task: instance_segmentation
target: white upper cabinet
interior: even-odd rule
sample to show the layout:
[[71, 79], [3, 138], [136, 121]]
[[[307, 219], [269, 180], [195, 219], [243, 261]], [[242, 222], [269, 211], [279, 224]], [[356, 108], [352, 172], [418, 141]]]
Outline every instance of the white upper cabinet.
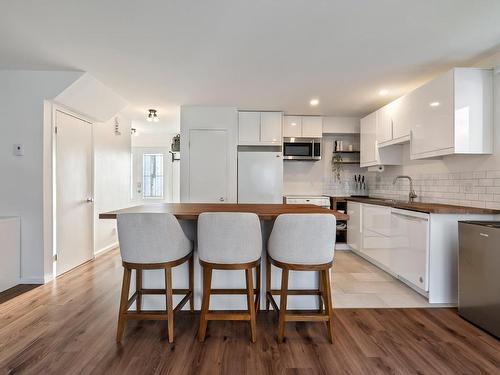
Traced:
[[400, 141], [403, 142], [409, 140], [410, 134], [410, 126], [411, 112], [412, 110], [411, 105], [409, 105], [411, 98], [411, 94], [404, 96], [399, 98], [392, 102], [391, 101], [392, 131], [392, 139], [393, 143]]
[[302, 137], [302, 117], [300, 116], [284, 116], [284, 120], [283, 135], [285, 137]]
[[378, 164], [377, 145], [376, 137], [377, 121], [377, 114], [378, 113], [374, 112], [361, 119], [360, 124], [360, 163], [361, 167], [373, 166]]
[[385, 142], [392, 141], [393, 137], [393, 120], [392, 115], [393, 107], [391, 102], [377, 111], [376, 110], [377, 117], [376, 134], [376, 138], [378, 145]]
[[238, 136], [239, 140], [239, 144], [255, 144], [260, 142], [260, 125], [261, 119], [260, 112], [238, 112], [238, 123], [239, 131]]
[[261, 112], [261, 132], [260, 139], [261, 143], [270, 144], [282, 144], [282, 119], [283, 117], [281, 112]]
[[322, 137], [323, 127], [323, 121], [322, 117], [318, 116], [284, 116], [284, 137], [299, 137], [320, 138]]
[[265, 145], [282, 144], [282, 112], [266, 112], [240, 111], [238, 114], [238, 144], [243, 145]]
[[491, 70], [471, 68], [455, 68], [412, 92], [410, 103], [412, 107], [411, 124], [411, 159], [417, 159], [454, 154], [488, 154], [492, 152], [492, 132], [493, 128], [492, 119], [493, 78]]
[[[394, 145], [410, 141], [410, 159], [418, 159], [455, 154], [491, 154], [493, 150], [492, 138], [493, 126], [493, 106], [492, 102], [493, 94], [493, 78], [492, 71], [487, 69], [467, 68], [455, 68], [420, 87], [406, 95], [388, 104], [372, 114], [376, 114], [376, 119], [371, 118], [371, 121], [376, 121], [376, 134], [377, 148], [382, 159], [382, 149], [385, 153]], [[373, 150], [371, 150], [373, 135], [370, 127], [370, 131], [365, 130], [366, 136], [361, 130], [361, 144], [365, 144], [366, 165], [370, 165], [368, 159], [373, 159]], [[380, 164], [385, 164], [382, 160], [378, 160]], [[362, 139], [368, 137], [366, 141]]]
[[361, 119], [360, 124], [360, 167], [367, 167], [381, 165], [400, 165], [402, 162], [402, 152], [403, 150], [401, 145], [396, 145], [389, 148], [378, 148], [377, 133], [379, 117], [378, 112], [374, 112]]
[[318, 116], [302, 116], [302, 137], [321, 138], [323, 130], [323, 122], [322, 117]]
[[409, 111], [412, 109], [406, 104], [408, 103], [407, 96], [404, 96], [389, 103], [377, 111], [378, 116], [377, 121], [377, 140], [379, 147], [407, 142], [409, 140], [410, 130], [410, 122]]

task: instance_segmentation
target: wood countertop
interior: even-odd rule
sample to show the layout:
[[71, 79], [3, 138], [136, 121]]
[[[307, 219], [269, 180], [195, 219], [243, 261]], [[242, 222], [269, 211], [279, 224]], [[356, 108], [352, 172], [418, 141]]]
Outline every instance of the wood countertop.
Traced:
[[99, 219], [115, 219], [117, 214], [126, 213], [172, 213], [176, 218], [184, 220], [196, 220], [201, 213], [206, 212], [252, 212], [257, 214], [261, 220], [274, 220], [279, 214], [296, 213], [316, 213], [331, 214], [335, 216], [337, 220], [348, 220], [348, 215], [342, 213], [317, 206], [308, 204], [237, 204], [223, 203], [219, 204], [205, 203], [159, 203], [155, 204], [147, 204], [99, 214]]
[[425, 203], [417, 202], [411, 203], [380, 198], [367, 198], [351, 197], [345, 200], [350, 201], [378, 205], [419, 212], [437, 214], [473, 214], [496, 215], [500, 214], [500, 210], [472, 207], [432, 203]]

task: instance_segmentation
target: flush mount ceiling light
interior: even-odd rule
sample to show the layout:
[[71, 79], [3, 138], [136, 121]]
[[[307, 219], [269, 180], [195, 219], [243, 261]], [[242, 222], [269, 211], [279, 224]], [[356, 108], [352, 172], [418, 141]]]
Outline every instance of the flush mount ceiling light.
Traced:
[[310, 105], [313, 106], [317, 106], [319, 104], [319, 100], [317, 99], [311, 99], [310, 101]]
[[440, 104], [440, 102], [434, 101], [436, 102], [431, 102], [429, 105], [432, 107], [438, 107]]
[[147, 116], [146, 120], [149, 122], [158, 122], [159, 120], [159, 118], [157, 114], [157, 110], [153, 109], [149, 109], [149, 114]]
[[386, 89], [382, 89], [379, 91], [379, 95], [384, 96], [388, 94], [388, 90]]

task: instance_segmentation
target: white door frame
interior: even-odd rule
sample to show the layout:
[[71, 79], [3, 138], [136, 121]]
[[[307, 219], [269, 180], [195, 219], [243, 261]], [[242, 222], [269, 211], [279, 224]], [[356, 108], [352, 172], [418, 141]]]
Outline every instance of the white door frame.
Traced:
[[[85, 116], [70, 110], [63, 106], [52, 102], [51, 124], [52, 144], [52, 209], [52, 276], [54, 279], [57, 275], [57, 264], [55, 260], [57, 253], [57, 172], [57, 167], [56, 163], [57, 149], [56, 122], [56, 112], [58, 111], [75, 118], [88, 123], [94, 127], [94, 122]], [[94, 198], [95, 190], [95, 176], [94, 153], [94, 130], [92, 127], [91, 154], [91, 181], [92, 195]], [[92, 258], [95, 258], [95, 207], [93, 204], [92, 209], [91, 237], [92, 248]]]

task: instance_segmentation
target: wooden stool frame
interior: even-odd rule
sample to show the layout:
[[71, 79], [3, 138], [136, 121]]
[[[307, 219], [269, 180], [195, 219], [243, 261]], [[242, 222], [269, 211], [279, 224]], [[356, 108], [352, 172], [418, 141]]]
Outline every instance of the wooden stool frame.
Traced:
[[[167, 320], [167, 334], [168, 342], [172, 344], [174, 337], [174, 329], [173, 314], [181, 309], [189, 300], [190, 304], [190, 310], [194, 311], [194, 297], [193, 293], [194, 279], [194, 270], [193, 252], [180, 259], [163, 263], [145, 264], [122, 262], [124, 269], [123, 281], [121, 295], [116, 341], [121, 342], [123, 335], [126, 320]], [[147, 289], [142, 287], [142, 270], [164, 269], [165, 275], [165, 289]], [[188, 289], [172, 289], [172, 268], [184, 263], [189, 260], [189, 272]], [[142, 310], [142, 295], [162, 295], [164, 294], [166, 298], [166, 311]], [[129, 294], [131, 275], [133, 269], [136, 273], [136, 290], [129, 299]], [[185, 295], [177, 306], [173, 309], [173, 295]], [[136, 302], [136, 311], [128, 311], [129, 307], [134, 303], [132, 302]]]
[[[233, 264], [225, 264], [211, 263], [200, 260], [200, 264], [203, 269], [203, 292], [202, 303], [198, 336], [199, 341], [203, 342], [205, 339], [208, 321], [213, 320], [226, 320], [249, 321], [250, 327], [250, 337], [253, 344], [256, 340], [256, 314], [259, 309], [261, 283], [260, 279], [261, 277], [260, 266], [261, 258], [257, 260], [249, 263]], [[246, 280], [246, 289], [211, 289], [212, 270], [245, 270]], [[239, 295], [242, 294], [247, 294], [247, 312], [213, 312], [209, 311], [210, 295]], [[255, 290], [253, 284], [253, 268], [256, 267], [256, 285]]]
[[[285, 323], [291, 321], [327, 321], [329, 339], [333, 344], [333, 305], [330, 282], [330, 272], [333, 262], [315, 265], [307, 265], [291, 264], [277, 261], [273, 259], [268, 255], [266, 261], [266, 311], [269, 311], [269, 306], [272, 305], [273, 309], [277, 311], [279, 315], [278, 328], [278, 342], [282, 344], [285, 334]], [[291, 313], [287, 312], [287, 299], [288, 295], [317, 295], [319, 298], [319, 309], [317, 313], [307, 313], [295, 312]], [[288, 285], [289, 271], [319, 271], [319, 289], [301, 289], [289, 290]], [[282, 270], [281, 281], [281, 289], [271, 289], [271, 272], [272, 264]], [[280, 295], [280, 308], [274, 299], [273, 295]], [[325, 308], [323, 311], [323, 304]]]

